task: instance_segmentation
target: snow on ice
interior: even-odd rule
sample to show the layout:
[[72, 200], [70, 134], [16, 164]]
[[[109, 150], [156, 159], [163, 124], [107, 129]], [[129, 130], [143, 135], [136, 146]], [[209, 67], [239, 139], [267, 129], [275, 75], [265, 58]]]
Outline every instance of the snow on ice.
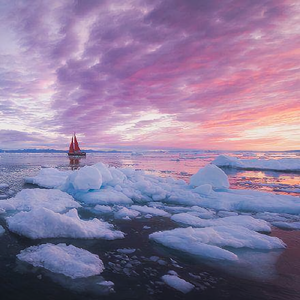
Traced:
[[47, 243], [37, 246], [33, 246], [21, 251], [22, 252], [16, 256], [22, 261], [24, 261], [36, 267], [41, 267], [55, 273], [63, 274], [74, 279], [79, 278], [88, 277], [100, 274], [105, 269], [102, 260], [96, 255], [91, 253], [86, 250], [71, 245], [61, 244], [56, 245]]
[[219, 155], [212, 163], [220, 167], [228, 167], [240, 169], [253, 169], [264, 170], [287, 171], [300, 171], [300, 159], [296, 158], [291, 158], [273, 159], [269, 160], [263, 159], [245, 159], [241, 160], [235, 157], [224, 155]]
[[110, 240], [122, 238], [125, 236], [122, 232], [113, 230], [113, 225], [95, 218], [91, 220], [81, 220], [78, 215], [77, 210], [73, 209], [64, 214], [56, 213], [46, 208], [37, 208], [27, 212], [20, 212], [11, 217], [7, 218], [7, 222], [9, 230], [32, 239], [47, 238], [69, 237], [70, 238], [86, 238], [84, 239], [100, 238]]

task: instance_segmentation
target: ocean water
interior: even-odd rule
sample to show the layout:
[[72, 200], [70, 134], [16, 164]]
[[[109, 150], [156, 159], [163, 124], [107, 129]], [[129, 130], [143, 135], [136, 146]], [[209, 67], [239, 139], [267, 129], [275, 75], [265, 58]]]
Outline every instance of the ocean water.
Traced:
[[[262, 252], [240, 249], [241, 262], [237, 266], [206, 261], [183, 255], [160, 246], [149, 241], [149, 233], [178, 227], [170, 219], [156, 217], [131, 221], [113, 220], [115, 227], [126, 233], [125, 239], [112, 241], [68, 239], [55, 239], [31, 240], [9, 232], [4, 218], [0, 216], [0, 224], [7, 230], [0, 238], [0, 285], [1, 299], [283, 299], [300, 299], [300, 231], [290, 231], [273, 228], [271, 235], [281, 238], [287, 245], [287, 249], [269, 252]], [[11, 197], [24, 188], [37, 188], [24, 182], [24, 177], [36, 175], [42, 167], [53, 167], [63, 170], [76, 169], [85, 165], [91, 165], [100, 161], [111, 166], [130, 168], [163, 177], [170, 176], [174, 178], [189, 181], [190, 176], [215, 158], [219, 154], [214, 152], [149, 152], [142, 155], [133, 155], [126, 153], [88, 154], [86, 159], [71, 160], [64, 154], [14, 154], [4, 153], [0, 155], [0, 183], [7, 183], [10, 188], [0, 189], [0, 198]], [[71, 280], [64, 276], [51, 273], [19, 262], [16, 257], [19, 252], [27, 247], [47, 242], [72, 244], [96, 254], [103, 260], [106, 269], [99, 278], [92, 278]], [[231, 189], [255, 189], [280, 194], [287, 194], [300, 197], [300, 173], [252, 170], [244, 170], [224, 169], [229, 178]], [[186, 295], [174, 290], [162, 283], [160, 278], [171, 270], [176, 271], [180, 277], [194, 284], [196, 288]], [[241, 158], [267, 158], [276, 159], [297, 157], [295, 153], [279, 152], [253, 153], [241, 152], [232, 154]], [[98, 288], [97, 281], [101, 277], [114, 282], [114, 292], [109, 293]], [[127, 255], [117, 252], [121, 248], [135, 248], [135, 252]], [[97, 217], [86, 211], [78, 211], [83, 218]], [[128, 268], [124, 266], [129, 263], [132, 267]]]

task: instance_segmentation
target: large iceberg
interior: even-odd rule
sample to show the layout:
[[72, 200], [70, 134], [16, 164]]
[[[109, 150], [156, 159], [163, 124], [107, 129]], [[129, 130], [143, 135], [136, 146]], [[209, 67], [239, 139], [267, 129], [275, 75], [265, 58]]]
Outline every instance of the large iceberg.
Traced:
[[284, 248], [285, 244], [280, 239], [255, 232], [244, 227], [236, 226], [214, 226], [216, 227], [196, 228], [189, 227], [187, 228], [177, 228], [172, 230], [157, 232], [149, 235], [150, 239], [167, 247], [204, 258], [220, 260], [229, 260], [233, 261], [238, 260], [238, 256], [232, 252], [223, 248], [223, 247], [242, 248], [247, 248], [265, 250]]
[[13, 198], [5, 200], [0, 201], [0, 208], [6, 210], [28, 211], [34, 209], [43, 207], [56, 212], [63, 212], [67, 210], [67, 208], [77, 208], [81, 206], [80, 204], [73, 199], [73, 197], [66, 193], [56, 189], [51, 190], [43, 189], [37, 189], [25, 189], [21, 191]]
[[228, 167], [240, 169], [253, 169], [264, 170], [287, 171], [300, 171], [300, 158], [292, 158], [272, 159], [268, 160], [264, 159], [245, 159], [241, 160], [235, 157], [224, 155], [220, 155], [211, 163], [220, 167]]
[[92, 276], [100, 274], [105, 269], [102, 260], [96, 255], [91, 253], [86, 250], [71, 245], [61, 244], [56, 245], [47, 243], [37, 246], [33, 246], [21, 251], [21, 253], [17, 255], [18, 259], [26, 262], [36, 267], [41, 267], [51, 271], [51, 272], [63, 274], [74, 279]]
[[47, 238], [69, 237], [70, 238], [86, 238], [84, 239], [100, 238], [110, 240], [118, 239], [125, 237], [122, 232], [113, 230], [113, 225], [95, 218], [95, 219], [85, 221], [80, 219], [75, 208], [64, 214], [56, 213], [46, 208], [39, 208], [37, 209], [33, 209], [28, 212], [20, 212], [11, 217], [7, 218], [7, 222], [9, 230], [32, 239]]

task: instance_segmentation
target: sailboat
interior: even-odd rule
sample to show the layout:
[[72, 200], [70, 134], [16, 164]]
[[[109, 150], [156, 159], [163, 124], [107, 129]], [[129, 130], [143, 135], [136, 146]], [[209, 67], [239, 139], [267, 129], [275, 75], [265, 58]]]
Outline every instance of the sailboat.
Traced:
[[79, 145], [75, 134], [74, 132], [74, 139], [72, 135], [72, 139], [69, 148], [68, 156], [71, 157], [84, 157], [86, 156], [86, 152], [81, 151], [81, 148], [80, 150]]

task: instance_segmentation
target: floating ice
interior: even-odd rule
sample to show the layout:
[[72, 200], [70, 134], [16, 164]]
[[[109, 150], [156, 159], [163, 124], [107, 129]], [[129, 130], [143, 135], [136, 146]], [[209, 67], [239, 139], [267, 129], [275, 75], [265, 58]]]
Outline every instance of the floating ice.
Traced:
[[117, 219], [125, 219], [129, 220], [136, 217], [140, 215], [140, 212], [139, 212], [135, 210], [129, 209], [125, 207], [121, 208], [121, 209], [114, 213], [114, 217]]
[[9, 185], [5, 183], [0, 183], [0, 189], [5, 189], [9, 188]]
[[175, 275], [164, 275], [163, 277], [162, 275], [162, 280], [168, 285], [177, 290], [182, 292], [183, 293], [187, 293], [191, 291], [194, 287], [194, 285], [182, 279]]
[[300, 230], [300, 222], [290, 222], [274, 221], [276, 222], [272, 222], [272, 226], [273, 225], [279, 228], [285, 229], [296, 230]]
[[79, 203], [74, 200], [72, 196], [59, 190], [35, 189], [25, 189], [20, 192], [14, 197], [6, 200], [0, 201], [0, 208], [6, 210], [10, 210], [27, 211], [32, 209], [37, 208], [43, 207], [51, 210], [55, 212], [62, 212], [69, 208], [77, 208], [81, 206]]
[[83, 202], [87, 204], [100, 204], [104, 205], [121, 204], [131, 204], [134, 202], [123, 193], [118, 191], [117, 191], [110, 187], [98, 190], [85, 193], [77, 193], [74, 195], [76, 199]]
[[39, 209], [34, 209], [29, 212], [21, 212], [11, 217], [7, 218], [7, 222], [9, 230], [32, 239], [45, 238], [67, 237], [72, 238], [86, 238], [84, 239], [100, 238], [110, 240], [116, 239], [125, 237], [122, 232], [112, 230], [113, 225], [99, 220], [100, 219], [94, 219], [86, 221], [80, 219], [76, 209], [71, 210], [65, 214], [56, 213], [46, 208], [37, 208]]
[[112, 208], [110, 206], [102, 205], [96, 205], [94, 208], [97, 212], [108, 213], [112, 212]]
[[[217, 189], [228, 189], [229, 187], [229, 183], [227, 175], [225, 174], [223, 170], [212, 164], [208, 164], [203, 168], [199, 169], [199, 171], [190, 178], [190, 185], [199, 187], [200, 186], [206, 184], [204, 185], [208, 184], [212, 186], [212, 188]], [[199, 191], [205, 190], [207, 193], [211, 193], [207, 187], [203, 188], [199, 188]], [[196, 192], [198, 192], [197, 190], [196, 188]]]
[[241, 226], [247, 228], [251, 230], [265, 232], [271, 232], [271, 228], [266, 221], [256, 219], [250, 216], [232, 216], [221, 218], [207, 220], [191, 215], [187, 213], [182, 213], [180, 214], [176, 214], [171, 217], [172, 220], [176, 222], [188, 225], [195, 227], [200, 227], [223, 226], [230, 226], [234, 225]]
[[96, 168], [92, 166], [84, 166], [84, 167], [80, 169], [75, 171], [67, 178], [64, 190], [68, 191], [73, 189], [76, 190], [83, 191], [87, 191], [91, 189], [100, 189], [100, 188], [102, 184], [102, 176], [98, 168]]
[[72, 171], [61, 171], [57, 169], [53, 168], [42, 168], [39, 172], [37, 176], [33, 177], [26, 177], [24, 182], [38, 185], [42, 187], [49, 188], [58, 188], [63, 185], [68, 177], [68, 176], [72, 174]]
[[258, 191], [248, 190], [228, 190], [225, 192], [214, 192], [207, 197], [200, 200], [197, 204], [200, 206], [217, 210], [238, 211], [261, 212], [286, 213], [293, 214], [300, 214], [300, 202], [298, 197], [287, 195], [278, 195], [271, 193]]
[[164, 217], [170, 217], [171, 215], [165, 211], [160, 209], [151, 207], [145, 206], [132, 205], [131, 208], [142, 213], [150, 214], [152, 215]]
[[100, 274], [104, 269], [103, 262], [98, 256], [80, 248], [75, 247], [72, 245], [60, 244], [56, 245], [47, 243], [37, 246], [33, 246], [21, 251], [21, 253], [17, 255], [18, 259], [26, 262], [36, 267], [41, 267], [51, 271], [51, 272], [63, 274], [74, 279], [79, 278], [88, 277]]
[[167, 247], [172, 248], [187, 253], [209, 259], [226, 260], [232, 260], [230, 261], [238, 260], [238, 256], [232, 252], [221, 248], [222, 247], [245, 248], [269, 250], [279, 248], [284, 248], [285, 244], [279, 239], [275, 237], [272, 237], [252, 231], [244, 227], [234, 226], [215, 226], [217, 227], [195, 228], [190, 227], [186, 228], [178, 228], [171, 230], [153, 233], [149, 235], [149, 238]]
[[194, 189], [193, 192], [197, 193], [201, 195], [205, 196], [209, 195], [212, 191], [212, 185], [210, 184], [204, 184], [202, 185], [201, 185]]
[[124, 248], [122, 249], [117, 249], [117, 252], [125, 254], [131, 254], [135, 252], [137, 250], [135, 249], [128, 248]]
[[264, 170], [287, 171], [300, 171], [300, 159], [296, 158], [291, 158], [273, 159], [269, 160], [261, 159], [250, 159], [242, 160], [232, 157], [225, 155], [220, 155], [211, 163], [221, 167], [228, 167], [242, 169], [255, 169]]

